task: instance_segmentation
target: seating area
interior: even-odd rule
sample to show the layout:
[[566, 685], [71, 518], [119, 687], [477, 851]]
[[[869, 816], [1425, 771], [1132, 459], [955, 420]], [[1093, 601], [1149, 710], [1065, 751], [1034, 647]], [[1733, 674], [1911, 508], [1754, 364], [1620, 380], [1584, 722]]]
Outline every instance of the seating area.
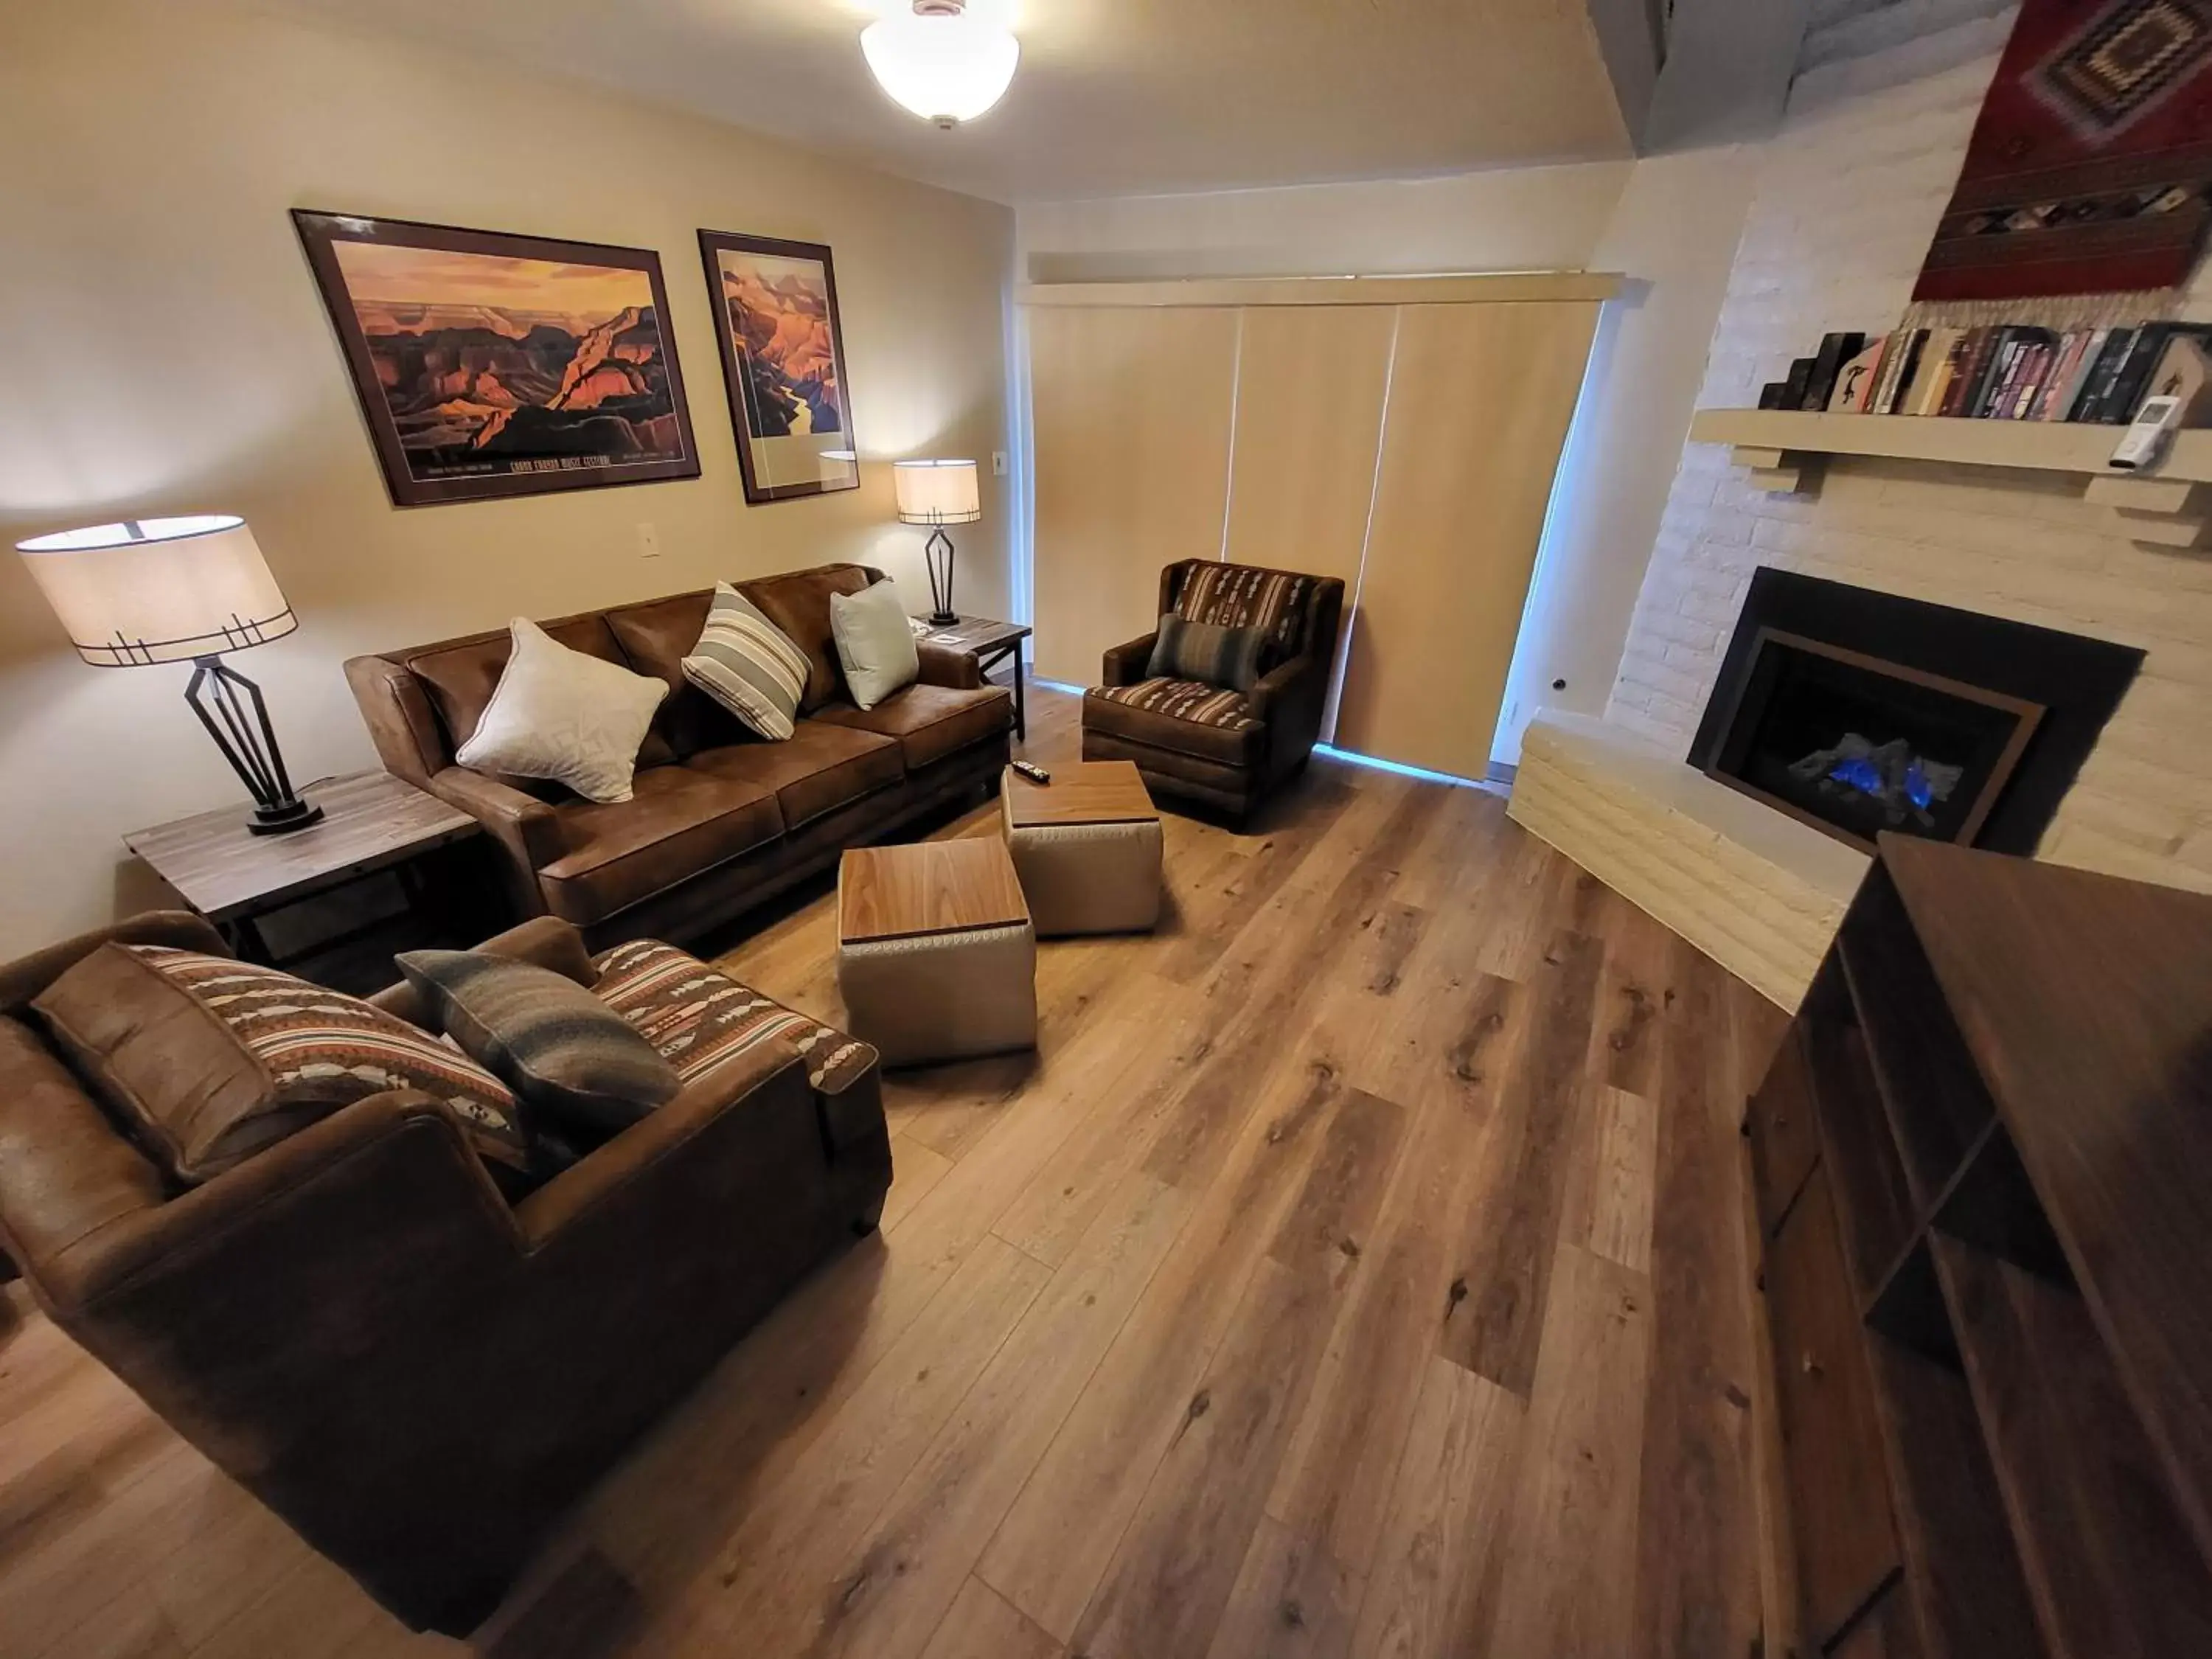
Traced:
[[76, 0], [13, 8], [0, 62], [0, 147], [21, 159], [0, 283], [15, 393], [0, 410], [0, 1659], [2180, 1659], [2212, 1652], [2212, 12], [2195, 0], [1556, 0], [1498, 5], [518, 0]]
[[684, 677], [683, 664], [707, 623], [712, 591], [679, 594], [552, 621], [544, 629], [557, 643], [663, 682], [668, 689], [639, 751], [630, 799], [603, 805], [532, 780], [501, 776], [457, 763], [496, 688], [511, 649], [506, 629], [352, 659], [346, 674], [386, 769], [468, 813], [485, 827], [518, 914], [557, 915], [600, 943], [650, 934], [694, 939], [836, 862], [843, 847], [889, 836], [916, 819], [989, 788], [1006, 761], [1014, 706], [1006, 690], [984, 683], [971, 658], [919, 643], [919, 678], [868, 710], [855, 708], [844, 687], [831, 635], [830, 599], [886, 580], [881, 570], [845, 563], [747, 581], [737, 587], [805, 654], [807, 677], [793, 736], [769, 743]]

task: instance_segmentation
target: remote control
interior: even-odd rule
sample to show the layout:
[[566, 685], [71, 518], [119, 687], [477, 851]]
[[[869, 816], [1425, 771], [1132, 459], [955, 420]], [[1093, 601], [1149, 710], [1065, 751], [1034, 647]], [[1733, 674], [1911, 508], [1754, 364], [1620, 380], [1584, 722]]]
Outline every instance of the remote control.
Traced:
[[1033, 783], [1042, 786], [1050, 784], [1051, 775], [1048, 771], [1028, 761], [1017, 759], [1009, 763], [1013, 770]]

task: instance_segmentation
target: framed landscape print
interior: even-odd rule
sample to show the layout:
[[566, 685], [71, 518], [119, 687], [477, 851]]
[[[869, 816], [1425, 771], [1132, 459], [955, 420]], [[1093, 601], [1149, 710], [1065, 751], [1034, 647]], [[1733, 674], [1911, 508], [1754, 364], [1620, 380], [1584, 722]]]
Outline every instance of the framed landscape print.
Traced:
[[658, 253], [641, 250], [295, 210], [292, 214], [343, 349], [392, 497], [402, 507], [695, 477], [701, 470], [672, 342]]
[[830, 249], [826, 246], [703, 230], [699, 234], [710, 295], [714, 295], [724, 373], [748, 502], [761, 503], [858, 488], [859, 479]]

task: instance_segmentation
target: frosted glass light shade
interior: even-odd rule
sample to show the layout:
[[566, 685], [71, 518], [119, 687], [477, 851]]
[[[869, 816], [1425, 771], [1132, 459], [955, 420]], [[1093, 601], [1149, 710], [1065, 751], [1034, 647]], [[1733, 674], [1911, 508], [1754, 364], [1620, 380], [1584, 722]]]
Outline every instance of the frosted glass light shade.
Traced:
[[960, 524], [977, 521], [981, 516], [977, 465], [973, 459], [927, 459], [895, 462], [893, 471], [898, 517], [902, 523], [921, 525]]
[[293, 632], [298, 623], [243, 520], [231, 514], [125, 521], [35, 538], [16, 544], [29, 570], [83, 659], [98, 666], [141, 665], [198, 659], [258, 645]]
[[861, 48], [868, 66], [887, 94], [913, 113], [946, 127], [981, 116], [1004, 97], [1020, 59], [1018, 40], [1005, 27], [959, 9], [932, 9], [895, 12], [871, 23], [861, 33]]

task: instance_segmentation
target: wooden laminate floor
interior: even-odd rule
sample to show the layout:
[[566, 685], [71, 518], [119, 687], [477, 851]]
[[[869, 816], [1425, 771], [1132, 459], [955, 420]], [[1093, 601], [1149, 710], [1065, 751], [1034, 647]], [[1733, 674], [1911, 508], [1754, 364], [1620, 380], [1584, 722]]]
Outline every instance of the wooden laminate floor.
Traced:
[[[908, 1073], [887, 1084], [897, 1174], [882, 1229], [794, 1293], [581, 1506], [477, 1646], [507, 1659], [706, 1655], [936, 1659], [1243, 1659], [1243, 1656], [1746, 1656], [1757, 1626], [1750, 1417], [1752, 1346], [1735, 1126], [1782, 1020], [1744, 986], [1508, 822], [1495, 796], [1319, 760], [1296, 795], [1245, 837], [1175, 816], [1166, 821], [1170, 909], [1155, 936], [1042, 945], [1038, 1054]], [[464, 1651], [403, 1631], [33, 1312], [18, 1291], [0, 1310], [0, 1655], [8, 1659], [372, 1659]], [[833, 903], [823, 896], [776, 920], [726, 960], [766, 992], [836, 1020]], [[1030, 752], [1048, 764], [1075, 755], [1075, 699], [1034, 690]], [[981, 812], [946, 833], [991, 833]]]

